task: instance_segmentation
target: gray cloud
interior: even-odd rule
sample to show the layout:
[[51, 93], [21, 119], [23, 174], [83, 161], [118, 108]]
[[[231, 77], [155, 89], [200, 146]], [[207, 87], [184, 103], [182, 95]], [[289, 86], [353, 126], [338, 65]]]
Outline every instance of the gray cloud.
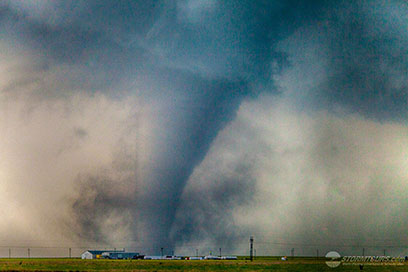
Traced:
[[[258, 243], [257, 247], [259, 254], [288, 254], [288, 250], [294, 246], [305, 254], [314, 254], [317, 248], [350, 252], [349, 245], [370, 245], [374, 251], [385, 245], [398, 245], [407, 238], [403, 229], [405, 218], [404, 192], [406, 188], [407, 167], [406, 152], [408, 143], [406, 139], [407, 125], [402, 123], [373, 121], [356, 114], [337, 116], [326, 111], [319, 111], [307, 114], [301, 112], [274, 96], [262, 96], [259, 100], [243, 103], [235, 120], [220, 133], [203, 162], [195, 169], [184, 191], [173, 232], [178, 238], [180, 251], [195, 245], [202, 249], [223, 247], [232, 251], [246, 252], [249, 236], [254, 235]], [[399, 247], [394, 254], [404, 254]]]
[[[115, 204], [125, 203], [127, 198], [133, 199], [136, 188], [136, 181], [142, 177], [144, 171], [137, 168], [149, 155], [149, 127], [140, 122], [136, 124], [135, 116], [142, 115], [143, 106], [133, 109], [138, 104], [133, 98], [114, 101], [101, 94], [91, 96], [79, 94], [71, 98], [38, 102], [34, 104], [29, 97], [2, 101], [1, 113], [2, 161], [1, 167], [3, 212], [6, 224], [2, 227], [13, 224], [22, 226], [20, 231], [4, 232], [4, 239], [35, 235], [36, 239], [50, 240], [61, 239], [67, 243], [81, 243], [80, 237], [86, 241], [111, 241], [112, 237], [106, 231], [104, 239], [96, 239], [102, 227], [110, 220], [108, 213], [112, 216], [123, 216], [125, 212], [122, 204], [117, 206], [122, 208], [120, 213], [108, 208]], [[113, 235], [119, 236], [123, 229], [119, 223]], [[92, 229], [86, 229], [87, 224], [100, 224]], [[84, 219], [84, 213], [95, 216]], [[128, 229], [122, 233], [129, 235], [132, 231]], [[96, 211], [107, 210], [103, 215]], [[131, 212], [133, 207], [127, 208]]]
[[[63, 1], [5, 1], [0, 4], [0, 58], [0, 128], [2, 137], [0, 174], [3, 178], [3, 193], [6, 204], [4, 234], [14, 233], [6, 227], [10, 222], [18, 222], [21, 228], [11, 236], [64, 238], [68, 243], [84, 241], [113, 245], [126, 241], [123, 246], [143, 246], [153, 252], [159, 248], [196, 244], [207, 247], [216, 241], [232, 250], [243, 248], [240, 241], [253, 232], [267, 240], [268, 234], [305, 242], [325, 230], [305, 227], [318, 224], [342, 234], [334, 219], [351, 225], [340, 237], [345, 237], [364, 229], [352, 207], [348, 206], [351, 220], [327, 202], [328, 189], [334, 191], [332, 199], [356, 198], [353, 191], [366, 189], [365, 195], [356, 203], [365, 207], [379, 195], [380, 188], [391, 195], [391, 191], [381, 180], [399, 183], [400, 178], [385, 171], [388, 166], [403, 174], [398, 159], [399, 153], [387, 145], [388, 141], [401, 138], [405, 128], [407, 59], [406, 6], [403, 2], [346, 2], [326, 3], [302, 1], [239, 1], [188, 1], [171, 2], [159, 1]], [[397, 220], [385, 229], [397, 237], [401, 222]], [[371, 153], [372, 148], [389, 156], [389, 165], [382, 163], [378, 153]], [[256, 211], [252, 218], [263, 223], [253, 227], [246, 219], [251, 211]], [[320, 203], [330, 206], [327, 214], [323, 217]], [[298, 216], [281, 219], [281, 210]], [[305, 206], [317, 211], [305, 218]], [[398, 208], [399, 198], [390, 203], [390, 208]], [[297, 191], [289, 194], [289, 187], [305, 191], [303, 195]], [[359, 125], [368, 130], [354, 134]], [[272, 215], [261, 200], [273, 207]], [[265, 180], [273, 173], [272, 185]], [[276, 190], [286, 190], [288, 194], [276, 194]], [[316, 206], [309, 199], [317, 199]], [[212, 226], [201, 226], [210, 221]]]
[[324, 8], [317, 22], [305, 25], [296, 30], [293, 35], [278, 43], [278, 48], [288, 55], [293, 66], [275, 78], [278, 82], [283, 79], [281, 84], [288, 84], [282, 88], [290, 90], [292, 96], [297, 96], [298, 103], [306, 107], [320, 107], [333, 109], [340, 108], [361, 114], [368, 117], [379, 119], [396, 119], [403, 120], [407, 109], [406, 105], [407, 87], [402, 80], [408, 72], [406, 49], [408, 45], [406, 33], [400, 30], [406, 28], [406, 20], [401, 12], [407, 9], [406, 4], [398, 1], [388, 5], [380, 1], [369, 3], [343, 3], [336, 9]]
[[[272, 61], [274, 86], [279, 95], [262, 95], [253, 101], [248, 100], [241, 106], [236, 118], [216, 139], [202, 164], [193, 172], [185, 189], [173, 232], [177, 238], [180, 251], [192, 246], [213, 250], [222, 245], [246, 253], [249, 235], [258, 237], [258, 249], [266, 254], [289, 254], [289, 249], [295, 247], [303, 254], [314, 254], [317, 248], [359, 254], [362, 246], [369, 245], [373, 253], [391, 245], [394, 254], [406, 254], [399, 241], [407, 238], [402, 230], [405, 206], [398, 192], [405, 191], [406, 162], [404, 158], [406, 125], [405, 119], [407, 87], [401, 82], [407, 63], [405, 59], [406, 35], [399, 32], [406, 24], [402, 15], [386, 19], [407, 7], [398, 1], [389, 6], [379, 2], [373, 4], [356, 4], [344, 3], [338, 6], [321, 6], [319, 16], [314, 20], [307, 21], [289, 36], [276, 43], [276, 48], [286, 59], [288, 66], [273, 68], [277, 60]], [[233, 172], [244, 163], [251, 165], [242, 185], [242, 175]], [[218, 191], [224, 192], [223, 197], [214, 199]], [[237, 203], [230, 205], [224, 204], [237, 199]], [[384, 7], [387, 12], [377, 10], [379, 6]]]

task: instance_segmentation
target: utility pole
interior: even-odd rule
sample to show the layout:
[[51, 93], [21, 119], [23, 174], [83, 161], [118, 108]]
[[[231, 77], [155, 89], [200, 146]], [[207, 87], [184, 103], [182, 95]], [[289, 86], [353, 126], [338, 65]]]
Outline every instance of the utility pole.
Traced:
[[383, 250], [384, 254], [383, 256], [386, 256], [386, 250], [385, 249]]
[[220, 258], [222, 256], [222, 252], [220, 247], [219, 249], [219, 254]]
[[363, 248], [363, 252], [362, 253], [364, 258], [365, 254], [365, 248]]
[[196, 257], [198, 257], [198, 249], [196, 249]]
[[163, 252], [164, 248], [162, 246], [161, 248], [161, 256], [163, 256]]
[[250, 238], [250, 260], [253, 261], [253, 245], [254, 239], [252, 235]]
[[69, 248], [69, 258], [71, 258], [71, 248]]

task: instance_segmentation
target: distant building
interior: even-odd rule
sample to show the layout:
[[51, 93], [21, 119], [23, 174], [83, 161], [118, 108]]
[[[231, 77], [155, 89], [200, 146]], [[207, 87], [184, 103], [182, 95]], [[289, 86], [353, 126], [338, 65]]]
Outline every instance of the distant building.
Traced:
[[237, 260], [238, 259], [237, 256], [222, 256], [221, 259], [224, 260]]
[[105, 252], [103, 253], [102, 254], [102, 258], [109, 259], [135, 259], [139, 257], [140, 255], [139, 253], [133, 252]]
[[204, 259], [207, 260], [220, 260], [221, 258], [222, 257], [211, 255], [207, 255], [209, 256], [205, 256]]
[[185, 258], [188, 260], [202, 260], [203, 258], [204, 257], [192, 256], [190, 257]]
[[81, 258], [84, 259], [98, 259], [102, 258], [102, 253], [106, 252], [106, 250], [88, 250], [81, 254]]
[[144, 256], [144, 259], [147, 260], [160, 260], [164, 259], [164, 256]]
[[133, 259], [137, 258], [141, 255], [140, 254], [135, 252], [126, 252], [123, 250], [88, 250], [81, 254], [81, 258], [84, 259]]

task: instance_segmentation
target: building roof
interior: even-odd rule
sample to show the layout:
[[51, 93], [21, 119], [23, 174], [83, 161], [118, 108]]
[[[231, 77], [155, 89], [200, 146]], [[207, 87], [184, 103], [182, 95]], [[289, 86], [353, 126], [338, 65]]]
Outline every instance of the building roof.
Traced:
[[89, 252], [94, 255], [100, 255], [105, 252], [116, 253], [124, 253], [124, 251], [122, 250], [87, 250], [87, 252]]

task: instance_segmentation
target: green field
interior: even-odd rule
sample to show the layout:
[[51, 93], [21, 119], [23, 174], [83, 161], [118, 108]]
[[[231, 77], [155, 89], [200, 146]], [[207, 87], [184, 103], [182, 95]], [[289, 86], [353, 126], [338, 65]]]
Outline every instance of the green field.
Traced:
[[[311, 258], [297, 258], [287, 261], [280, 261], [275, 258], [263, 258], [251, 262], [248, 260], [241, 260], [233, 261], [227, 260], [219, 261], [203, 260], [199, 261], [153, 260], [92, 260], [70, 259], [0, 259], [0, 271], [277, 271], [331, 271], [335, 272], [340, 271], [361, 271], [359, 266], [354, 265], [350, 266], [342, 265], [336, 268], [329, 268], [323, 259], [319, 260]], [[408, 271], [408, 262], [407, 264], [398, 266], [364, 266], [363, 271]]]

